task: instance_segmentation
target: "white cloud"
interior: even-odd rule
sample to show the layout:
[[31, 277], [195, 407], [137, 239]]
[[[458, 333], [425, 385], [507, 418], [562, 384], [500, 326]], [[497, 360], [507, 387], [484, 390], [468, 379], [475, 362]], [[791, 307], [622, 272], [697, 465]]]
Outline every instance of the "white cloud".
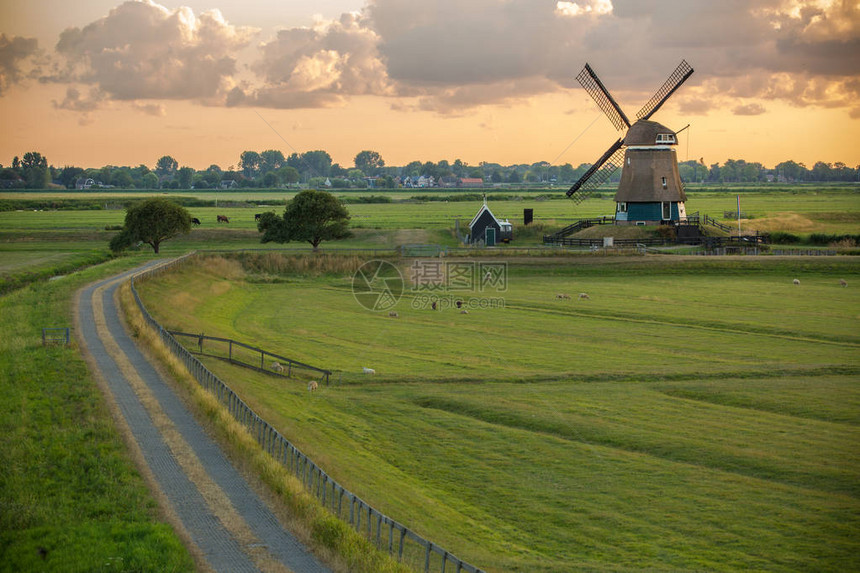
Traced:
[[112, 9], [108, 15], [82, 28], [68, 28], [61, 35], [55, 51], [65, 59], [65, 68], [55, 79], [94, 85], [108, 97], [118, 100], [161, 99], [210, 99], [219, 97], [232, 87], [236, 66], [235, 53], [249, 42], [255, 30], [232, 26], [226, 22], [218, 11], [205, 12], [197, 16], [187, 7], [172, 10], [148, 0], [126, 2]]

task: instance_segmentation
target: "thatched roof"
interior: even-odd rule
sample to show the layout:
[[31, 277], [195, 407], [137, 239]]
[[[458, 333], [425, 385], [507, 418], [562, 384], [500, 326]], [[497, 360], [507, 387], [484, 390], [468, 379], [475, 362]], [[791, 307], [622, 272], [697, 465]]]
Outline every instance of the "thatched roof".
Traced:
[[637, 145], [656, 145], [658, 134], [667, 134], [672, 135], [672, 142], [677, 140], [675, 132], [667, 127], [657, 122], [648, 120], [639, 120], [632, 125], [625, 136], [624, 143], [626, 146]]
[[[628, 149], [625, 154], [621, 178], [615, 198], [615, 202], [685, 202], [686, 198], [679, 174], [676, 156], [673, 149]], [[663, 178], [667, 179], [664, 187]]]

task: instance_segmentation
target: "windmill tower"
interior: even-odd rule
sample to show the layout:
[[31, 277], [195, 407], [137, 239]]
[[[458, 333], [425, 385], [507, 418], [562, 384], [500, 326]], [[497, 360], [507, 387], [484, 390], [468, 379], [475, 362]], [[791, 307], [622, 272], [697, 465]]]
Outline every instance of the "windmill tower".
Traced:
[[625, 132], [566, 193], [578, 204], [590, 195], [591, 191], [606, 181], [618, 167], [622, 167], [621, 180], [615, 197], [616, 207], [616, 224], [656, 224], [686, 220], [685, 204], [686, 197], [679, 173], [677, 159], [673, 146], [677, 145], [676, 132], [650, 119], [677, 89], [691, 76], [694, 70], [683, 60], [662, 86], [637, 114], [637, 121], [632, 124], [588, 63], [576, 78], [618, 130]]

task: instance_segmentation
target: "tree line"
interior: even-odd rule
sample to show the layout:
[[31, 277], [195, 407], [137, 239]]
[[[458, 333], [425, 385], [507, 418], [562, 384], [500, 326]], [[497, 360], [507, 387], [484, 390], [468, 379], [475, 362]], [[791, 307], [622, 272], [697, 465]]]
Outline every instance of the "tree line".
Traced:
[[[402, 166], [387, 166], [378, 151], [364, 150], [355, 155], [352, 166], [340, 166], [324, 149], [286, 155], [278, 150], [242, 151], [237, 165], [224, 169], [214, 164], [203, 170], [181, 165], [170, 155], [161, 156], [151, 169], [148, 165], [89, 168], [74, 166], [54, 167], [40, 152], [29, 152], [14, 158], [10, 166], [0, 165], [0, 189], [37, 189], [56, 188], [77, 189], [104, 188], [137, 189], [222, 189], [245, 188], [290, 188], [299, 185], [316, 188], [345, 189], [349, 188], [454, 187], [463, 179], [482, 180], [484, 185], [505, 184], [565, 185], [574, 183], [592, 164], [584, 163], [575, 167], [569, 163], [554, 165], [544, 161], [530, 164], [504, 165], [486, 162], [470, 165], [460, 160], [414, 161]], [[723, 163], [706, 164], [703, 159], [679, 162], [680, 176], [685, 183], [842, 182], [860, 181], [860, 165], [851, 168], [843, 163], [816, 162], [812, 167], [790, 160], [769, 168], [757, 162], [730, 159]], [[618, 182], [621, 172], [618, 168], [609, 181]]]

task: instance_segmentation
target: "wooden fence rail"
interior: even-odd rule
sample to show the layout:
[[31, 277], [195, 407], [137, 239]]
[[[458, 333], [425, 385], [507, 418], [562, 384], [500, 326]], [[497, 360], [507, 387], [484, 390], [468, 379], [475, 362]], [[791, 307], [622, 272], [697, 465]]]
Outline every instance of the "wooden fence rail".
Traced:
[[[385, 515], [339, 484], [248, 406], [232, 389], [209, 370], [168, 331], [151, 316], [140, 298], [134, 280], [144, 280], [188, 261], [192, 253], [165, 264], [139, 273], [131, 278], [131, 289], [136, 302], [145, 320], [158, 334], [172, 354], [180, 359], [201, 386], [215, 396], [225, 409], [246, 428], [262, 448], [302, 482], [305, 488], [319, 499], [323, 505], [373, 542], [381, 549], [386, 549], [399, 560], [427, 573], [433, 568], [445, 572], [448, 564], [457, 572], [484, 573], [482, 570], [460, 559], [444, 549], [412, 531], [404, 525]], [[344, 501], [349, 507], [344, 509]]]

